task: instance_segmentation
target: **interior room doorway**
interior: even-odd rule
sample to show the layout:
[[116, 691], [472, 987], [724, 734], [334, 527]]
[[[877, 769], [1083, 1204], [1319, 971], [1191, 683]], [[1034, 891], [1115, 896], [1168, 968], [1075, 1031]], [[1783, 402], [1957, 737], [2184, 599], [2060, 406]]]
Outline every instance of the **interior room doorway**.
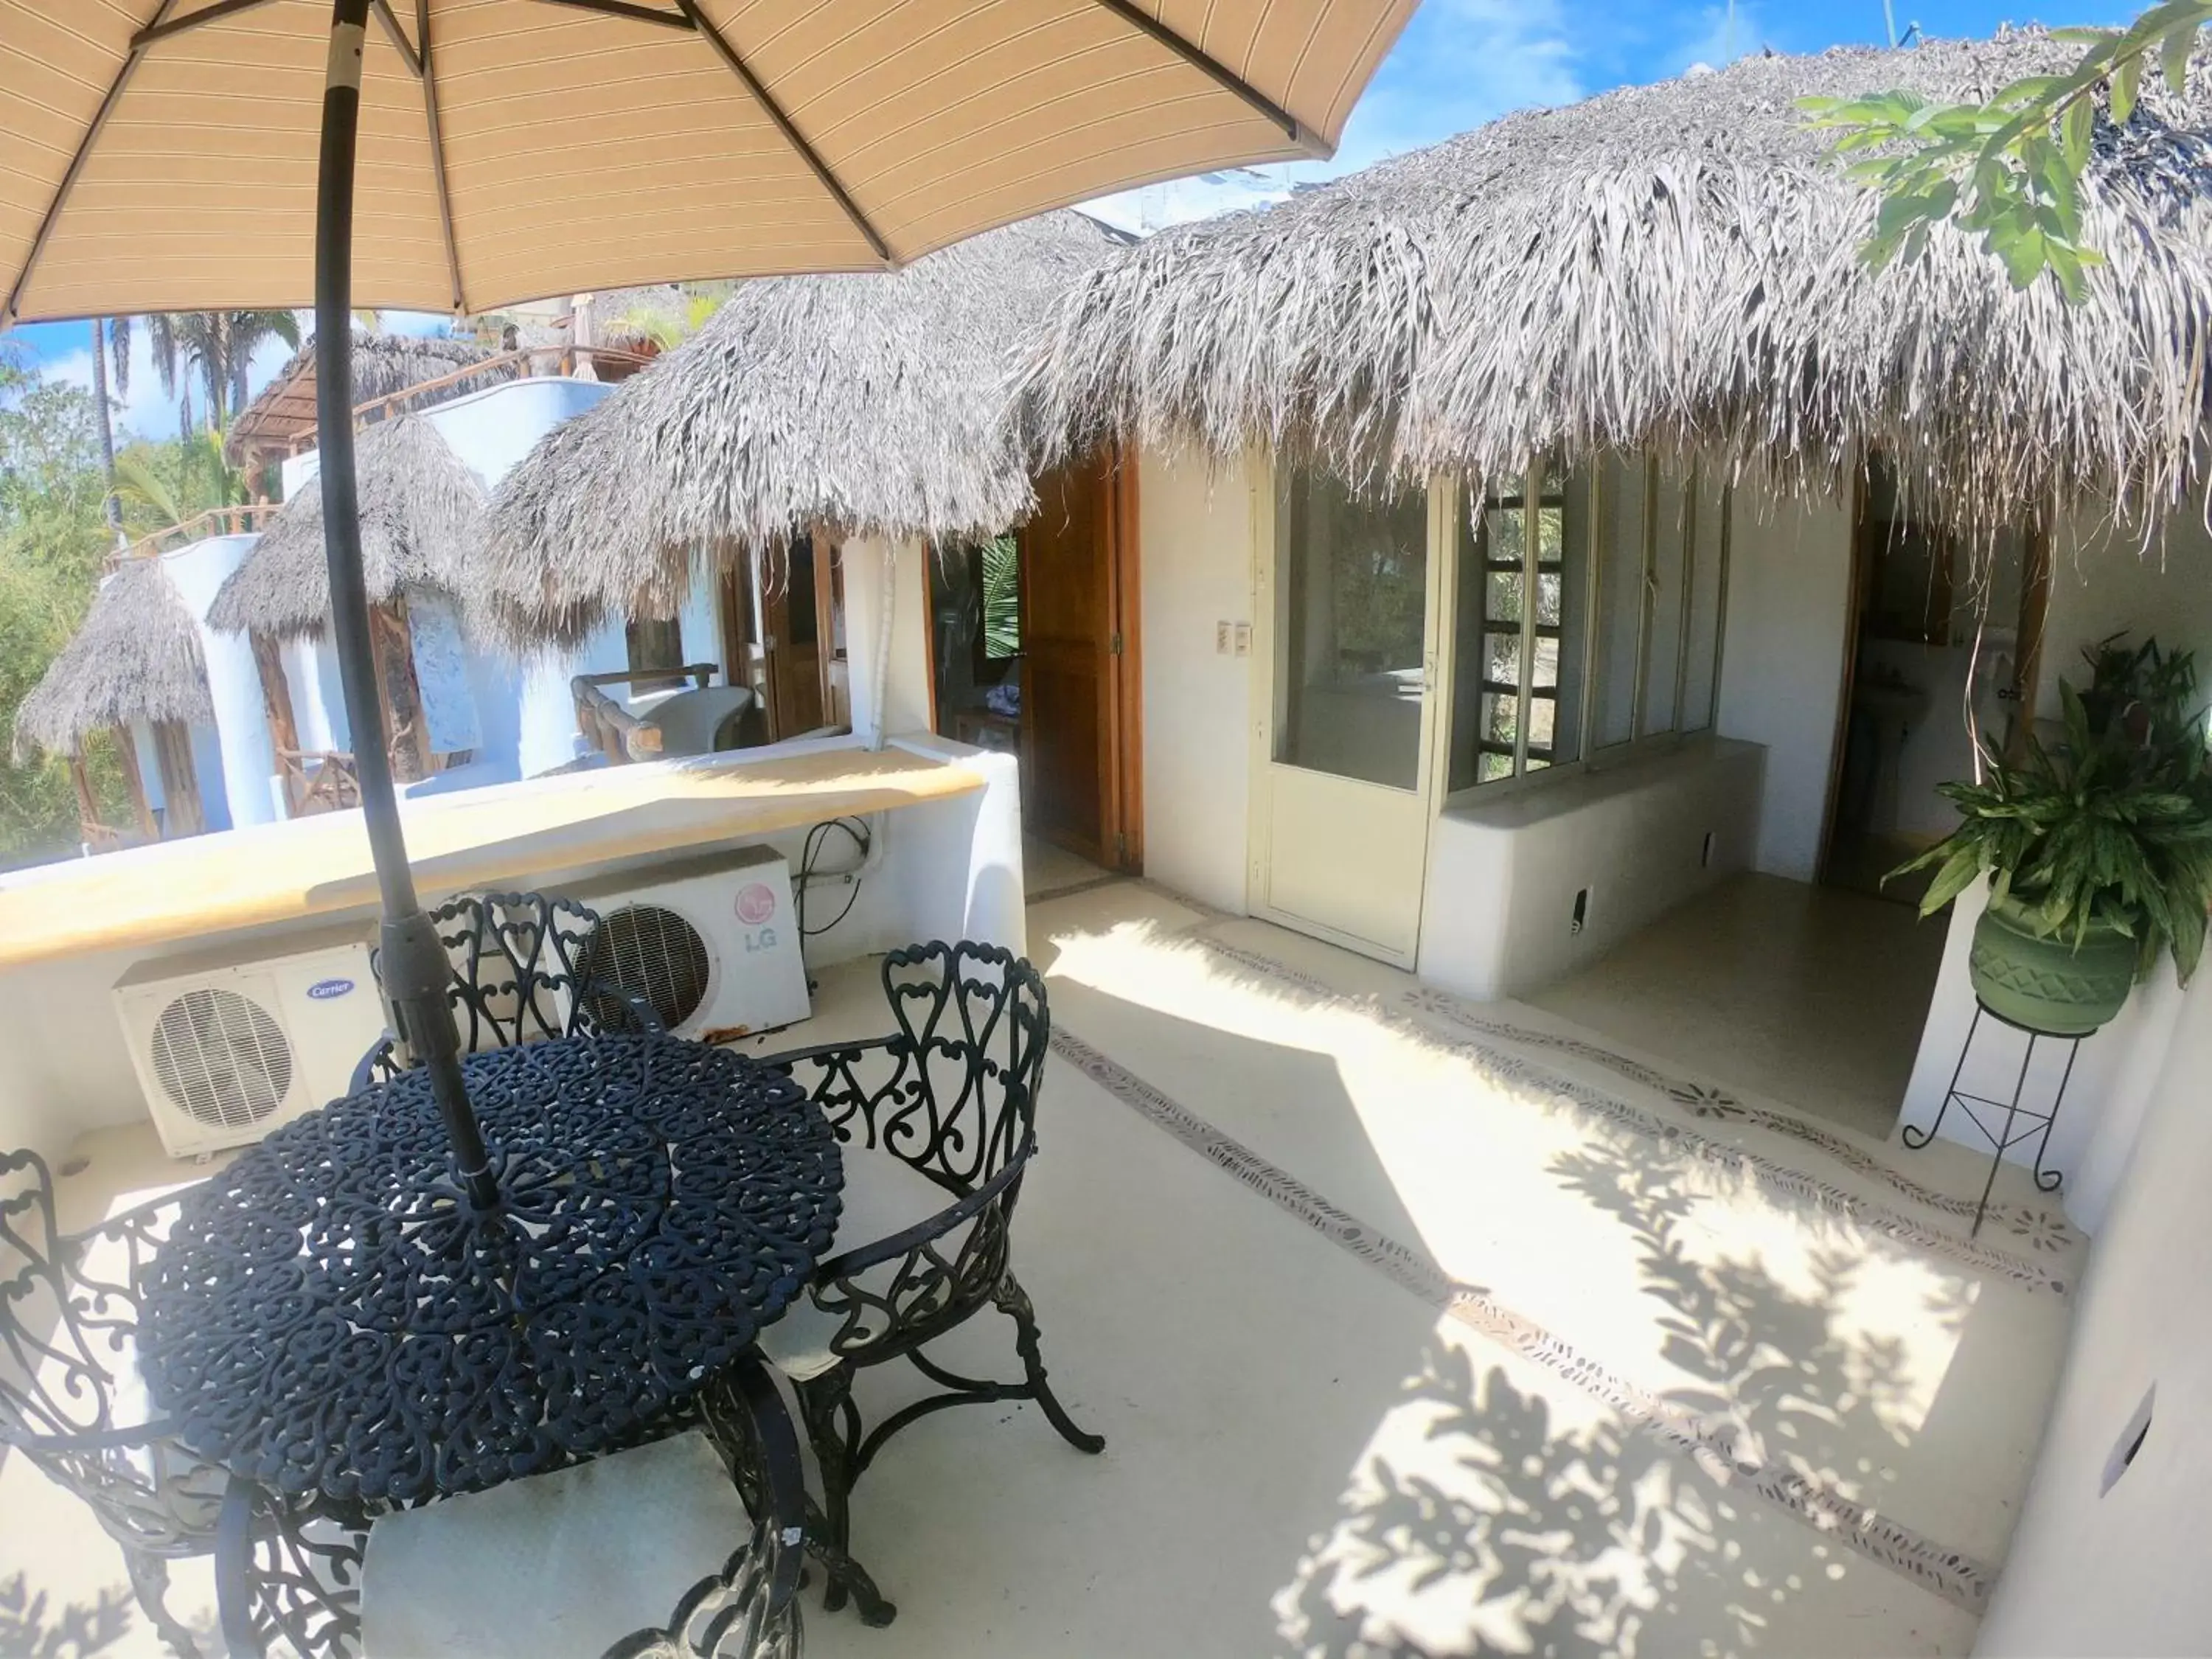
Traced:
[[1941, 783], [1974, 775], [1977, 744], [2002, 754], [2015, 752], [2031, 722], [2051, 577], [2048, 538], [2033, 528], [2008, 529], [1978, 544], [1950, 532], [1914, 511], [1888, 467], [1876, 460], [1862, 488], [1854, 547], [1851, 615], [1820, 864], [1823, 884], [1913, 905], [1928, 887], [1928, 872], [1885, 880], [1891, 872], [1947, 835], [1957, 815], [1938, 792]]
[[1030, 835], [1106, 871], [1142, 871], [1141, 681], [1135, 524], [1135, 475], [1110, 448], [1037, 481], [1038, 510], [1018, 529], [990, 540], [939, 547], [930, 562], [933, 724], [943, 736], [1019, 756], [1024, 823]]

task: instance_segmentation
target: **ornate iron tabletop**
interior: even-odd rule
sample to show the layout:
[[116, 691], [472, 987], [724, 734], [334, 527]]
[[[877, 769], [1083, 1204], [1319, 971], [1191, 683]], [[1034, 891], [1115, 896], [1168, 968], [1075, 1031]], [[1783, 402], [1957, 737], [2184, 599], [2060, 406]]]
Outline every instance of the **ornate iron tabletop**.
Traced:
[[835, 1230], [843, 1170], [835, 1133], [796, 1084], [727, 1050], [657, 1036], [559, 1039], [486, 1053], [465, 1060], [470, 1093], [502, 1170], [503, 1208], [476, 1212], [450, 1188], [447, 1141], [422, 1073], [407, 1073], [279, 1128], [191, 1194], [155, 1267], [141, 1338], [151, 1395], [198, 1453], [283, 1491], [391, 1502], [477, 1489], [612, 1448], [688, 1398], [796, 1297]]

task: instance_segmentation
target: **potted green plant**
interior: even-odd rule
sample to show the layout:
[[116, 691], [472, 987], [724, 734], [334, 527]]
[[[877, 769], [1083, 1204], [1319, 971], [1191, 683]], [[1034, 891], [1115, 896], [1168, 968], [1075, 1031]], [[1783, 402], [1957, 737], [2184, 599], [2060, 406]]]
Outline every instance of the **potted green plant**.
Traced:
[[2154, 640], [2130, 648], [2115, 636], [2087, 653], [2093, 677], [2086, 692], [2063, 680], [2063, 738], [2048, 747], [2031, 734], [2017, 766], [1989, 756], [1986, 781], [1947, 783], [1941, 792], [1962, 811], [1962, 823], [1943, 841], [1892, 873], [1936, 868], [1920, 908], [1924, 917], [1942, 908], [1982, 875], [1990, 878], [1990, 903], [1976, 926], [1968, 966], [1976, 996], [1996, 1014], [2028, 1029], [2065, 1036], [2087, 1035], [2109, 1021], [2168, 951], [2185, 986], [2203, 954], [2212, 892], [2212, 779], [2203, 711], [2191, 709], [2197, 682], [2191, 653], [2162, 653]]

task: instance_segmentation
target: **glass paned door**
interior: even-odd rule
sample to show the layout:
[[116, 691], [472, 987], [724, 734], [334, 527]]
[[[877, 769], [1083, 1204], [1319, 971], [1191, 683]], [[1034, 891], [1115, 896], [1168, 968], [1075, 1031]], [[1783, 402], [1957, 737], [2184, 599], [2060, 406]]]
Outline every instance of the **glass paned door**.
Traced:
[[1257, 668], [1268, 680], [1255, 761], [1251, 890], [1258, 914], [1387, 960], [1411, 966], [1416, 952], [1431, 814], [1438, 600], [1438, 519], [1430, 489], [1362, 495], [1321, 471], [1279, 465], [1255, 528], [1260, 538]]

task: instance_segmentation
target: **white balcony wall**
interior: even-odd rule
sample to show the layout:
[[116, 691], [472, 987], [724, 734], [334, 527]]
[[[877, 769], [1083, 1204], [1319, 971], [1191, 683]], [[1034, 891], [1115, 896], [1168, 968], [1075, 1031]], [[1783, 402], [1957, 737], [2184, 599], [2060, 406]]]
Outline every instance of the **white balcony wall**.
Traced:
[[2203, 1431], [2203, 1402], [2212, 1396], [2212, 1279], [2202, 1269], [2212, 1255], [2212, 1206], [2204, 1200], [2212, 1167], [2212, 1111], [2206, 1110], [2205, 1079], [2212, 1074], [2212, 974], [2203, 975], [2176, 1002], [2172, 1042], [2156, 1048], [2139, 1135], [2096, 1238], [2077, 1297], [2064, 1370], [2017, 1530], [1976, 1646], [1977, 1654], [2002, 1656], [2191, 1655], [2212, 1650], [2212, 1579], [2203, 1569], [2209, 1492], [2212, 1492], [2212, 1437]]

